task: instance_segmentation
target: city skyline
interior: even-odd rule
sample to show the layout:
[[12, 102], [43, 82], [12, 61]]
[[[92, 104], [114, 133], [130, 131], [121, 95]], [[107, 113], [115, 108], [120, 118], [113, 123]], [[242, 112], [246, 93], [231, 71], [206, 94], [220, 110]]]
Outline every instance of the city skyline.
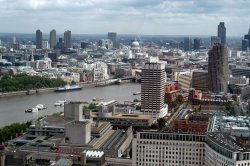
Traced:
[[7, 33], [32, 33], [35, 29], [40, 29], [44, 32], [48, 32], [52, 29], [56, 29], [59, 33], [63, 33], [65, 29], [69, 29], [76, 34], [105, 34], [112, 31], [122, 34], [134, 34], [157, 35], [212, 35], [216, 34], [218, 22], [224, 22], [227, 26], [227, 32], [228, 36], [243, 36], [248, 29], [247, 19], [250, 12], [247, 7], [250, 3], [242, 0], [236, 2], [232, 0], [227, 1], [223, 0], [219, 0], [215, 2], [206, 0], [205, 1], [189, 0], [185, 1], [181, 0], [172, 1], [168, 0], [164, 1], [160, 0], [154, 1], [138, 1], [126, 0], [120, 1], [108, 0], [76, 1], [72, 2], [67, 0], [59, 0], [51, 2], [47, 0], [34, 0], [26, 1], [20, 0], [13, 2], [12, 1], [0, 0], [0, 21], [5, 23], [0, 28], [0, 32]]

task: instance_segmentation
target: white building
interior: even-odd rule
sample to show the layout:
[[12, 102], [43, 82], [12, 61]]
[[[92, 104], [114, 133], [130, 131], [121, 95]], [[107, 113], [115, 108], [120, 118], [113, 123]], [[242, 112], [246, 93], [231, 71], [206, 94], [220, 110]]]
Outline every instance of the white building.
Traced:
[[43, 60], [37, 60], [35, 64], [36, 65], [32, 67], [35, 69], [50, 69], [51, 68], [51, 64], [52, 62], [50, 58], [46, 58]]
[[142, 70], [141, 87], [141, 112], [143, 112], [143, 114], [147, 114], [151, 115], [156, 119], [166, 116], [168, 112], [168, 109], [166, 104], [164, 104], [164, 85], [166, 80], [165, 65], [162, 63], [158, 63], [158, 61], [159, 60], [150, 58], [150, 62], [146, 63]]
[[205, 166], [249, 166], [250, 164], [250, 149], [243, 148], [235, 143], [234, 137], [230, 136], [229, 134], [215, 133], [209, 133], [207, 137], [207, 142], [205, 146]]
[[99, 81], [109, 79], [108, 71], [108, 67], [106, 63], [102, 62], [95, 62], [93, 65], [94, 79], [92, 80], [97, 81]]
[[104, 80], [109, 79], [108, 71], [108, 67], [106, 63], [98, 61], [99, 62], [90, 63], [92, 64], [85, 63], [81, 63], [80, 66], [84, 69], [82, 70], [92, 71], [93, 73], [93, 81], [100, 81]]
[[[133, 166], [137, 166], [141, 165], [146, 166], [189, 166], [250, 166], [250, 149], [246, 146], [240, 145], [235, 136], [230, 135], [230, 133], [226, 133], [210, 132], [206, 134], [190, 133], [174, 133], [151, 131], [145, 131], [141, 132], [138, 132], [132, 144], [132, 158]], [[248, 144], [250, 142], [245, 142]]]
[[132, 160], [133, 166], [200, 166], [204, 165], [205, 145], [205, 141], [206, 135], [198, 134], [192, 134], [170, 133], [163, 133], [151, 131], [147, 131], [143, 132], [137, 132], [137, 135], [132, 144]]

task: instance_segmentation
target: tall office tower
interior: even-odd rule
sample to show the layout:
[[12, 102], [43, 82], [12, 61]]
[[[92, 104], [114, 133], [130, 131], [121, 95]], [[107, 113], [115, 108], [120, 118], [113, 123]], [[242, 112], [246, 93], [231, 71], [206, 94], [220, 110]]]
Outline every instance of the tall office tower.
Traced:
[[12, 44], [16, 44], [16, 38], [15, 35], [12, 39]]
[[68, 30], [64, 32], [64, 44], [65, 48], [71, 48], [71, 31]]
[[56, 45], [56, 30], [54, 29], [50, 31], [50, 48], [54, 49], [54, 48]]
[[246, 51], [249, 50], [249, 40], [247, 39], [243, 39], [242, 42], [242, 51]]
[[212, 46], [216, 43], [221, 43], [221, 41], [219, 37], [215, 36], [211, 36], [211, 46]]
[[[246, 47], [250, 48], [250, 28], [248, 34], [244, 35], [244, 39], [248, 41], [246, 41], [248, 44], [248, 46]], [[243, 40], [242, 42], [242, 49], [243, 47]], [[245, 51], [244, 49], [243, 51]], [[244, 44], [245, 44], [245, 43], [244, 42]]]
[[184, 40], [184, 51], [192, 51], [192, 38], [188, 37], [185, 37]]
[[195, 38], [194, 41], [194, 50], [199, 50], [201, 45], [201, 39], [199, 38]]
[[209, 91], [216, 93], [222, 92], [226, 93], [227, 92], [228, 72], [228, 50], [226, 45], [219, 43], [215, 43], [212, 48], [209, 52], [208, 67], [209, 89]]
[[36, 32], [36, 49], [42, 49], [42, 32], [38, 29]]
[[226, 44], [226, 28], [224, 24], [224, 22], [220, 22], [220, 24], [218, 26], [218, 35], [217, 35], [220, 39], [222, 44]]
[[115, 32], [108, 32], [108, 39], [110, 39], [113, 43], [113, 48], [117, 48], [117, 33]]
[[158, 57], [150, 57], [150, 61], [146, 63], [142, 70], [141, 87], [141, 110], [144, 114], [148, 114], [155, 118], [156, 119], [163, 117], [167, 114], [167, 107], [164, 103], [164, 86], [166, 74], [165, 73], [165, 65], [161, 63], [158, 62]]

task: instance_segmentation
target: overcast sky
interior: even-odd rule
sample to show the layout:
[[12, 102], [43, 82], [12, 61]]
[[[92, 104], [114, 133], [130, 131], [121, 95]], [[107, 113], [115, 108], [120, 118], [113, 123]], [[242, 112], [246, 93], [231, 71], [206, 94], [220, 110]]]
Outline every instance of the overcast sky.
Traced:
[[69, 29], [75, 34], [105, 34], [109, 31], [114, 31], [120, 34], [140, 34], [163, 35], [216, 35], [217, 31], [217, 26], [220, 21], [225, 22], [228, 36], [241, 36], [249, 31], [250, 23], [250, 0], [0, 0], [0, 32], [33, 33], [36, 29], [40, 29], [44, 33], [48, 33], [51, 29], [55, 28], [59, 34]]

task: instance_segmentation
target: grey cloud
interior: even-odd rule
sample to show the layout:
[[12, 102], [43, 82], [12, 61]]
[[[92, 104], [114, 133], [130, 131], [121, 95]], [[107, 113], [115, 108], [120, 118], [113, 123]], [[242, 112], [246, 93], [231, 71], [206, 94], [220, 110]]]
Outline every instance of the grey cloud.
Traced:
[[[0, 21], [6, 23], [0, 27], [0, 31], [4, 32], [9, 30], [8, 25], [13, 26], [13, 21], [20, 25], [16, 31], [34, 31], [35, 28], [39, 27], [47, 31], [52, 27], [63, 31], [64, 27], [70, 28], [78, 33], [103, 33], [110, 29], [124, 33], [133, 33], [134, 27], [138, 29], [143, 29], [144, 33], [152, 34], [151, 30], [157, 29], [156, 33], [169, 34], [167, 33], [184, 34], [195, 34], [193, 33], [208, 34], [215, 33], [216, 27], [219, 21], [225, 21], [227, 26], [228, 25], [235, 29], [231, 31], [234, 34], [240, 34], [245, 32], [236, 32], [243, 29], [239, 29], [240, 25], [246, 29], [249, 29], [245, 19], [250, 16], [250, 11], [248, 8], [250, 5], [250, 1], [244, 0], [215, 0], [130, 0], [46, 0], [0, 0]], [[183, 32], [182, 25], [195, 28], [185, 29]], [[235, 21], [238, 24], [236, 29]], [[29, 25], [28, 29], [25, 25]]]

